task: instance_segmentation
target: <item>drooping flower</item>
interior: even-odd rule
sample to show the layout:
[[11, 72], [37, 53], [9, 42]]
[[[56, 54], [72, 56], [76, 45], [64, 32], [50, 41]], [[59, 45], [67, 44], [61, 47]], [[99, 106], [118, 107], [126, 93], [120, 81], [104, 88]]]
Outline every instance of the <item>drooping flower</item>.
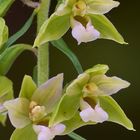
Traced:
[[8, 114], [11, 122], [14, 127], [21, 130], [25, 128], [29, 125], [33, 125], [34, 130], [38, 136], [38, 140], [43, 140], [43, 136], [46, 140], [50, 140], [56, 136], [54, 135], [59, 135], [64, 131], [65, 127], [63, 124], [60, 124], [49, 126], [49, 121], [52, 111], [53, 113], [54, 108], [60, 99], [62, 95], [63, 73], [58, 75], [50, 79], [45, 83], [37, 88], [35, 84], [30, 76], [25, 76], [22, 85], [20, 93], [18, 98], [11, 100], [7, 101], [4, 103], [4, 107], [8, 110]]
[[99, 38], [101, 38], [110, 39], [120, 43], [123, 44], [125, 43], [122, 36], [121, 36], [112, 24], [112, 23], [103, 15], [119, 5], [119, 2], [111, 0], [64, 0], [58, 5], [54, 14], [43, 24], [37, 37], [35, 41], [34, 46], [39, 46], [44, 43], [49, 41], [56, 40], [60, 38], [67, 32], [70, 27], [72, 28], [72, 35], [77, 41], [79, 45], [82, 42], [87, 42], [95, 40]]

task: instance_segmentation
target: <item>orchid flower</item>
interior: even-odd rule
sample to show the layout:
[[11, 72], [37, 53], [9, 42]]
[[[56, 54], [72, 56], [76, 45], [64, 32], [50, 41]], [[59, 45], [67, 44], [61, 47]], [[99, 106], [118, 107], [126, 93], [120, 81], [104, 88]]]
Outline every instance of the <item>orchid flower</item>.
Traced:
[[[83, 96], [80, 103], [80, 108], [81, 110], [80, 115], [83, 121], [86, 122], [90, 121], [97, 122], [102, 122], [107, 121], [109, 117], [107, 113], [107, 112], [104, 111], [102, 107], [100, 107], [100, 98], [99, 100], [98, 96], [109, 96], [116, 93], [120, 90], [126, 88], [130, 85], [130, 83], [119, 78], [114, 76], [115, 77], [108, 77], [103, 73], [95, 75], [94, 75], [90, 77], [88, 83], [87, 82], [83, 88], [82, 93], [83, 91]], [[87, 72], [88, 74], [93, 73], [88, 70]], [[108, 69], [106, 66], [106, 70]]]
[[119, 6], [119, 2], [111, 0], [64, 0], [58, 5], [54, 14], [47, 20], [43, 24], [35, 41], [34, 46], [39, 46], [44, 43], [49, 41], [56, 40], [60, 38], [67, 32], [70, 27], [72, 28], [72, 36], [77, 40], [78, 44], [82, 43], [83, 42], [88, 42], [93, 41], [99, 38], [101, 38], [110, 39], [120, 43], [123, 44], [125, 43], [122, 37], [115, 28], [112, 24], [104, 15], [112, 9]]
[[37, 88], [35, 84], [30, 76], [25, 76], [22, 85], [19, 97], [15, 99], [7, 101], [4, 103], [4, 107], [8, 110], [8, 114], [11, 122], [14, 127], [18, 129], [23, 129], [29, 125], [33, 125], [33, 129], [34, 131], [38, 136], [38, 140], [50, 140], [56, 136], [54, 135], [59, 135], [64, 131], [65, 127], [63, 124], [60, 124], [49, 126], [49, 119], [53, 111], [56, 104], [57, 104], [61, 97], [62, 92], [63, 74], [60, 74], [52, 78], [42, 85]]
[[[124, 112], [121, 108], [111, 96], [111, 95], [116, 93], [122, 89], [127, 88], [130, 84], [130, 83], [115, 76], [111, 77], [106, 76], [105, 74], [108, 70], [109, 69], [107, 65], [101, 65], [99, 64], [81, 74], [73, 81], [66, 87], [65, 92], [57, 107], [49, 123], [56, 124], [63, 121], [64, 122], [62, 123], [66, 125], [66, 129], [64, 133], [65, 134], [67, 134], [82, 126], [87, 125], [92, 125], [97, 123], [101, 123], [105, 121], [109, 121], [117, 123], [125, 127], [130, 130], [135, 130], [133, 129], [133, 125], [131, 122], [127, 117]], [[66, 109], [69, 108], [69, 110]]]

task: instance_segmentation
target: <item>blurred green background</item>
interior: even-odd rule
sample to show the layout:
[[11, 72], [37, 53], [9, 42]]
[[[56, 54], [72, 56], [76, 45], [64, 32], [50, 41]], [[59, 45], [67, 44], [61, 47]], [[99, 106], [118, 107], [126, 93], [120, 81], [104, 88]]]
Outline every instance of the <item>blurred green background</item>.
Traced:
[[[131, 119], [134, 124], [134, 126], [137, 131], [135, 132], [127, 130], [121, 126], [113, 123], [107, 122], [93, 126], [86, 126], [75, 131], [80, 134], [88, 140], [103, 140], [101, 139], [110, 140], [126, 139], [129, 140], [140, 140], [140, 95], [139, 91], [140, 83], [140, 49], [139, 45], [140, 21], [140, 15], [139, 0], [127, 1], [129, 0], [118, 0], [122, 3], [118, 8], [114, 9], [107, 15], [108, 17], [124, 37], [126, 41], [130, 45], [121, 45], [109, 40], [99, 40], [86, 44], [82, 44], [78, 47], [76, 41], [71, 37], [70, 31], [63, 37], [69, 46], [75, 53], [79, 59], [84, 69], [87, 69], [98, 63], [108, 64], [110, 68], [108, 75], [115, 75], [129, 81], [132, 84], [129, 88], [121, 91], [117, 94], [113, 96], [120, 105], [124, 110], [129, 118]], [[37, 65], [36, 64], [36, 59], [31, 52], [24, 52], [16, 61], [7, 76], [14, 81], [15, 96], [17, 96], [20, 88], [22, 78], [26, 74], [32, 75], [33, 66]], [[52, 46], [50, 46], [50, 76], [53, 76], [59, 73], [65, 73], [65, 83], [70, 81], [76, 77], [77, 73], [75, 69], [69, 59], [58, 50]], [[10, 9], [7, 14], [5, 18], [10, 30], [10, 35], [14, 34], [17, 30], [21, 28], [23, 24], [28, 18], [32, 12], [32, 9], [27, 7], [20, 2], [20, 0], [16, 0], [14, 4]], [[23, 43], [30, 43], [32, 44], [35, 37], [35, 33], [36, 21], [34, 21], [33, 25], [27, 33], [23, 37], [18, 40], [18, 42]], [[2, 127], [0, 124], [0, 140], [8, 140], [13, 130], [12, 126]], [[70, 138], [66, 136], [62, 137], [57, 137], [56, 140], [70, 140]], [[52, 0], [52, 12], [57, 1]], [[9, 124], [9, 121], [6, 123]]]

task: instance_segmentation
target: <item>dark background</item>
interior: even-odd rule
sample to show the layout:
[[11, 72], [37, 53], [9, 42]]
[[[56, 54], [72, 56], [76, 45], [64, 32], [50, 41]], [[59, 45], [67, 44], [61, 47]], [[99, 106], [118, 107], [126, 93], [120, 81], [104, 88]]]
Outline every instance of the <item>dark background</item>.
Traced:
[[[98, 63], [108, 64], [110, 68], [108, 75], [115, 75], [129, 81], [132, 84], [129, 88], [121, 91], [117, 94], [113, 96], [120, 105], [124, 110], [127, 115], [132, 121], [134, 123], [134, 127], [137, 131], [135, 132], [127, 130], [121, 126], [113, 123], [107, 122], [93, 126], [86, 126], [75, 131], [80, 134], [88, 140], [103, 140], [101, 139], [110, 140], [126, 139], [129, 140], [140, 140], [140, 95], [139, 91], [140, 83], [140, 50], [139, 45], [140, 19], [140, 15], [139, 0], [118, 0], [122, 3], [119, 7], [111, 11], [107, 16], [114, 24], [119, 31], [124, 37], [129, 44], [130, 45], [121, 45], [109, 40], [99, 40], [86, 44], [82, 44], [78, 47], [75, 40], [74, 40], [69, 31], [63, 38], [68, 42], [69, 46], [75, 53], [79, 59], [84, 69], [87, 69]], [[32, 53], [28, 52], [24, 52], [16, 61], [7, 76], [14, 82], [15, 96], [17, 96], [21, 83], [23, 76], [26, 74], [32, 75], [33, 66], [37, 65], [36, 64], [36, 58]], [[76, 78], [77, 74], [75, 69], [69, 59], [54, 47], [50, 45], [50, 76], [54, 76], [56, 74], [64, 72], [65, 76], [65, 83], [70, 81], [75, 78]], [[20, 0], [16, 0], [16, 1], [10, 9], [5, 17], [7, 25], [9, 26], [10, 34], [11, 35], [13, 34], [21, 28], [23, 24], [28, 18], [32, 12], [32, 9], [27, 7], [20, 2]], [[35, 37], [35, 33], [36, 21], [34, 21], [33, 25], [27, 33], [21, 38], [16, 42], [21, 43], [30, 43], [32, 44]], [[0, 124], [0, 140], [8, 140], [13, 130], [13, 129], [10, 125], [4, 128]], [[56, 139], [66, 140], [70, 140], [70, 138], [66, 136], [62, 137], [57, 137]], [[52, 12], [54, 8], [55, 2], [56, 1], [52, 0]], [[6, 123], [9, 124], [9, 121]]]

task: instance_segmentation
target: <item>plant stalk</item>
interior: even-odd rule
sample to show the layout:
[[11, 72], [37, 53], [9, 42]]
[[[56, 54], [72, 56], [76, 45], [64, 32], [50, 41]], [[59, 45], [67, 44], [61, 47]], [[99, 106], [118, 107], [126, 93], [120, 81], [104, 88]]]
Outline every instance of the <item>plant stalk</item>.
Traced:
[[[48, 80], [49, 76], [49, 43], [45, 43], [44, 45], [38, 47], [38, 54], [37, 69], [37, 76], [38, 86], [42, 84], [46, 81]], [[49, 15], [50, 1], [51, 0], [41, 0], [40, 7], [39, 11], [37, 15], [37, 31], [38, 33], [41, 26], [44, 22], [44, 21], [48, 19]]]

